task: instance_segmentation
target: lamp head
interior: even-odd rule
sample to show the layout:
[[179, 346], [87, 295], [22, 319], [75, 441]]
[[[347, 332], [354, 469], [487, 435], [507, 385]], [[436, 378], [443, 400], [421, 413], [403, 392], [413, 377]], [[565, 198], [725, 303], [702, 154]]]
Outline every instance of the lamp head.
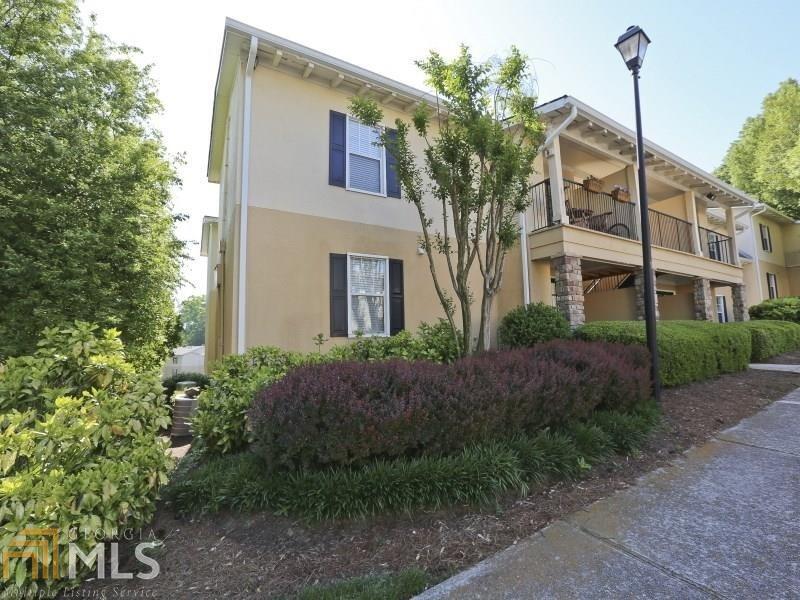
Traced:
[[638, 26], [630, 26], [618, 39], [615, 46], [620, 53], [626, 65], [631, 71], [636, 72], [641, 68], [647, 48], [650, 42], [650, 40], [646, 33]]

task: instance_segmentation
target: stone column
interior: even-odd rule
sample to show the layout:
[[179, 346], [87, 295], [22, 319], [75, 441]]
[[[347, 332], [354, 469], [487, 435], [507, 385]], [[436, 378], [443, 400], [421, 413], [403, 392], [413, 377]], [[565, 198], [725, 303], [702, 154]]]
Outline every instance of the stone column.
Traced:
[[[640, 269], [634, 273], [635, 300], [636, 316], [636, 320], [645, 320], [645, 310], [644, 277], [643, 270]], [[656, 293], [655, 301], [656, 319], [660, 319], [658, 304], [658, 297]], [[653, 286], [655, 290], [655, 272], [653, 272]]]
[[555, 279], [555, 296], [556, 306], [566, 318], [572, 328], [576, 328], [585, 322], [583, 285], [582, 277], [581, 262], [580, 257], [563, 255], [553, 258], [551, 264]]
[[749, 315], [747, 303], [746, 288], [745, 284], [733, 284], [731, 287], [732, 292], [733, 312], [733, 317], [734, 321], [745, 321], [749, 320]]
[[710, 282], [708, 279], [700, 278], [694, 279], [694, 311], [696, 320], [701, 320], [716, 321], [716, 315]]

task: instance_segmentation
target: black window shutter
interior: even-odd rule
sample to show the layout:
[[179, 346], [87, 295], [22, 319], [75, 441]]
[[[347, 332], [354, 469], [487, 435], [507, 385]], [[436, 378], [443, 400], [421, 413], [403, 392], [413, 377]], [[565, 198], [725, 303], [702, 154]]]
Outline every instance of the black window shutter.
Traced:
[[335, 186], [346, 187], [346, 115], [335, 111], [330, 111], [329, 170], [329, 184]]
[[347, 255], [343, 254], [330, 254], [330, 337], [347, 337], [348, 333], [347, 296]]
[[405, 329], [404, 308], [404, 292], [403, 261], [396, 259], [389, 259], [389, 266], [390, 318], [390, 334], [394, 335]]
[[[391, 197], [400, 198], [401, 196], [401, 187], [396, 168], [397, 163], [396, 158], [387, 145], [386, 150], [386, 157], [387, 161], [386, 170], [386, 176], [387, 196]], [[397, 131], [390, 128], [387, 132], [387, 136], [393, 141], [397, 139]]]

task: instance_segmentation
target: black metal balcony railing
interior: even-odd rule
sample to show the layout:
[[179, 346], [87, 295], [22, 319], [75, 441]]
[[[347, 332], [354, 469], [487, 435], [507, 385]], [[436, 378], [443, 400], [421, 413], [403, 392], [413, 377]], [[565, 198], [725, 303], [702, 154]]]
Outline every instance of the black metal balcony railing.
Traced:
[[[579, 182], [564, 180], [565, 207], [569, 224], [637, 241], [637, 208], [636, 203], [616, 200], [608, 193], [587, 191]], [[651, 244], [688, 253], [694, 253], [693, 224], [680, 218], [650, 209]], [[532, 220], [530, 224], [531, 231], [536, 231], [558, 224], [554, 219], [550, 179], [546, 179], [532, 188]], [[701, 253], [707, 258], [734, 265], [730, 237], [699, 226]]]
[[535, 185], [532, 189], [532, 219], [530, 225], [532, 231], [536, 231], [554, 225], [553, 219], [552, 202], [550, 187], [550, 180], [547, 179]]
[[693, 232], [692, 223], [664, 213], [649, 208], [649, 215], [651, 242], [654, 245], [690, 253], [694, 252], [692, 240], [693, 236]]
[[700, 239], [702, 255], [708, 258], [729, 264], [735, 264], [732, 250], [731, 237], [727, 236], [703, 227], [699, 227]]
[[592, 192], [585, 189], [582, 184], [568, 180], [564, 180], [565, 205], [569, 221], [573, 225], [633, 240], [638, 240], [636, 214], [636, 206], [633, 202], [616, 200], [609, 194], [601, 192]]

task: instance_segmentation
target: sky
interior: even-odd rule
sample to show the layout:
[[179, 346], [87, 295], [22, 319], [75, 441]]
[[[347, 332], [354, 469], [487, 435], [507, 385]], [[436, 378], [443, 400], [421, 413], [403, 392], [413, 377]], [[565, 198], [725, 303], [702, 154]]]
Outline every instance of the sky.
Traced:
[[800, 4], [795, 0], [717, 0], [701, 2], [670, 0], [627, 2], [616, 0], [466, 0], [381, 2], [340, 0], [281, 2], [258, 0], [83, 0], [82, 12], [96, 14], [98, 29], [116, 41], [140, 48], [139, 63], [152, 65], [164, 111], [155, 119], [170, 153], [185, 155], [180, 174], [183, 184], [174, 194], [174, 210], [190, 217], [178, 225], [178, 236], [190, 243], [178, 300], [205, 292], [206, 260], [198, 256], [202, 216], [218, 214], [218, 186], [207, 181], [206, 172], [212, 105], [225, 17], [233, 18], [416, 87], [425, 87], [414, 61], [433, 49], [452, 57], [462, 42], [471, 48], [476, 59], [502, 55], [514, 44], [532, 60], [542, 102], [568, 93], [627, 126], [634, 128], [632, 80], [613, 44], [629, 25], [640, 25], [652, 40], [643, 66], [641, 84], [644, 136], [707, 171], [716, 168], [747, 117], [759, 113], [762, 99], [788, 77], [800, 78], [800, 38], [796, 33]]

